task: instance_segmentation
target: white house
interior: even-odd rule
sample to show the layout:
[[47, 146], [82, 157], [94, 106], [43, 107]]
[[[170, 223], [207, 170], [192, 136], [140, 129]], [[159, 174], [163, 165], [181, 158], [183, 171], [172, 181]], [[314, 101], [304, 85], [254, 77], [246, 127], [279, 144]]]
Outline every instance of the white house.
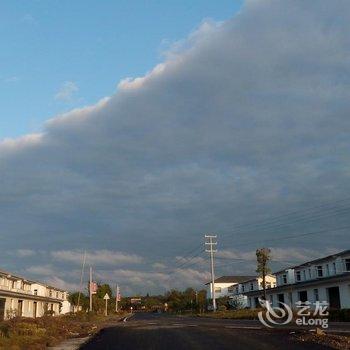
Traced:
[[[216, 298], [225, 297], [229, 297], [234, 295], [236, 290], [235, 287], [241, 282], [254, 278], [254, 276], [224, 276], [217, 278], [214, 282], [215, 292], [215, 296]], [[207, 297], [208, 299], [212, 299], [212, 284], [213, 283], [210, 282], [206, 283], [207, 289]]]
[[[299, 301], [314, 303], [317, 301], [327, 301], [331, 309], [339, 309], [350, 308], [350, 250], [346, 250], [339, 253], [311, 261], [276, 272], [276, 287], [272, 288], [267, 291], [267, 296], [274, 306], [278, 306], [280, 302], [285, 303], [295, 308], [295, 303]], [[248, 297], [248, 303], [251, 308], [259, 307], [258, 299], [261, 295], [261, 291], [249, 291], [244, 294]]]
[[15, 316], [32, 317], [38, 317], [42, 316], [47, 312], [53, 315], [57, 315], [69, 312], [70, 310], [70, 304], [67, 299], [68, 293], [64, 290], [17, 276], [4, 271], [0, 271], [0, 320], [7, 319]]
[[[240, 283], [235, 286], [234, 291], [234, 295], [230, 296], [232, 305], [238, 308], [245, 308], [249, 306], [249, 302], [248, 298], [245, 294], [246, 292], [250, 292], [254, 291], [258, 292], [263, 290], [263, 286], [262, 277], [258, 277], [256, 276]], [[267, 289], [276, 287], [276, 276], [272, 275], [273, 274], [268, 274], [265, 278], [265, 284]]]

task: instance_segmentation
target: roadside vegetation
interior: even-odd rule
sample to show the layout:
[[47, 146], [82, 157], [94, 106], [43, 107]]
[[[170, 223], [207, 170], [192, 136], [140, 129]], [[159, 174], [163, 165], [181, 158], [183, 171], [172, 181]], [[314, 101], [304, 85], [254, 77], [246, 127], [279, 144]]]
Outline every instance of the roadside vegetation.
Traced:
[[0, 349], [19, 350], [38, 350], [45, 349], [49, 346], [53, 346], [58, 344], [64, 340], [70, 338], [80, 337], [85, 337], [95, 333], [102, 327], [110, 323], [115, 322], [121, 317], [117, 315], [106, 317], [101, 315], [81, 313], [60, 316], [56, 317], [46, 316], [34, 319], [28, 318], [21, 318], [17, 317], [0, 323]]

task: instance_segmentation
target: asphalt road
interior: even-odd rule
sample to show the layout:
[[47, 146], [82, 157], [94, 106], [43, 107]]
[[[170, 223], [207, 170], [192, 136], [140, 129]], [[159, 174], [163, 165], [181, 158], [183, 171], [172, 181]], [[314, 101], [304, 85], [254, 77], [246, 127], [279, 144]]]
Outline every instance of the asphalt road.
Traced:
[[103, 329], [86, 344], [79, 348], [83, 350], [144, 350], [183, 350], [193, 349], [204, 350], [208, 349], [212, 350], [221, 349], [239, 350], [243, 349], [270, 350], [281, 349], [285, 350], [296, 349], [329, 349], [320, 345], [297, 342], [287, 330], [268, 330], [248, 321], [239, 323], [228, 320], [220, 320], [189, 317], [181, 317], [158, 314], [138, 313], [125, 322]]

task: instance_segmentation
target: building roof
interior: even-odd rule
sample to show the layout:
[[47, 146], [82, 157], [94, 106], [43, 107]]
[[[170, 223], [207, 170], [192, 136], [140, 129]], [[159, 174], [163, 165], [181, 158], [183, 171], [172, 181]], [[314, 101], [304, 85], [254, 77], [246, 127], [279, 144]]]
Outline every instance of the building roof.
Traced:
[[[216, 279], [215, 279], [214, 283], [230, 283], [234, 284], [235, 283], [241, 283], [251, 279], [256, 278], [256, 276], [222, 276]], [[210, 281], [205, 284], [208, 285], [212, 282]]]
[[338, 253], [332, 254], [325, 257], [320, 258], [297, 265], [290, 267], [288, 267], [279, 271], [275, 272], [275, 274], [284, 272], [285, 271], [289, 269], [293, 269], [305, 267], [319, 263], [321, 263], [330, 259], [333, 258], [341, 257], [345, 255], [349, 255], [350, 254], [350, 250], [345, 250]]

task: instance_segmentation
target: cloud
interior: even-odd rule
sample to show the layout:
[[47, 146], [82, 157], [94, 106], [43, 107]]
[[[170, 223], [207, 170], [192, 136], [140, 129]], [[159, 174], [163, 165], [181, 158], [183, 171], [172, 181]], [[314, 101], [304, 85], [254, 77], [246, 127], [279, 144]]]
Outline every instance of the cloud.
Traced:
[[[134, 254], [125, 253], [116, 251], [102, 250], [98, 250], [93, 252], [88, 252], [86, 255], [86, 264], [102, 264], [106, 265], [123, 264], [137, 264], [142, 263], [143, 259], [142, 257]], [[78, 251], [66, 251], [57, 251], [51, 252], [51, 255], [54, 259], [62, 261], [71, 262], [77, 264], [82, 264], [83, 260], [83, 254]]]
[[66, 102], [71, 102], [74, 96], [79, 90], [79, 89], [75, 82], [69, 81], [67, 81], [63, 83], [58, 92], [54, 95], [55, 100]]
[[[328, 245], [340, 251], [350, 244], [346, 229], [338, 230], [340, 226], [350, 226], [349, 201], [340, 202], [350, 190], [349, 118], [350, 100], [350, 73], [348, 34], [350, 27], [350, 3], [338, 1], [326, 3], [321, 7], [314, 2], [294, 1], [247, 1], [238, 15], [224, 23], [216, 24], [207, 21], [194, 33], [170, 50], [162, 63], [143, 77], [128, 78], [120, 82], [116, 92], [95, 105], [74, 110], [49, 121], [41, 134], [0, 142], [0, 170], [1, 174], [0, 203], [3, 249], [15, 250], [19, 241], [28, 240], [28, 249], [57, 251], [52, 257], [64, 272], [72, 264], [81, 263], [81, 249], [91, 252], [89, 259], [100, 265], [101, 276], [121, 277], [130, 290], [141, 290], [144, 282], [153, 290], [172, 283], [185, 287], [194, 275], [197, 282], [206, 277], [204, 265], [185, 273], [177, 272], [176, 256], [186, 256], [185, 252], [203, 242], [204, 233], [213, 232], [218, 234], [218, 252], [236, 249], [238, 258], [250, 257], [257, 247], [267, 245], [275, 249], [294, 247], [299, 253], [275, 251], [277, 257], [289, 260], [322, 254]], [[57, 94], [58, 99], [69, 100], [78, 91], [74, 82], [67, 82]], [[161, 263], [171, 267], [173, 274], [148, 272], [154, 263]], [[248, 270], [254, 272], [254, 263], [232, 265], [230, 274]], [[320, 234], [290, 239], [289, 235], [316, 231]], [[135, 264], [141, 256], [143, 260], [136, 270], [127, 264]], [[112, 263], [123, 265], [124, 276]], [[44, 257], [37, 256], [38, 265], [45, 264]], [[270, 224], [253, 224], [263, 221]], [[286, 216], [290, 212], [301, 213]]]
[[12, 76], [5, 78], [2, 80], [6, 83], [15, 83], [19, 81], [21, 79], [17, 76]]
[[20, 18], [20, 22], [31, 25], [33, 25], [37, 24], [37, 20], [34, 18], [32, 14], [28, 13], [24, 15], [23, 15], [21, 19]]
[[33, 250], [29, 249], [17, 249], [15, 253], [19, 258], [25, 258], [30, 257], [35, 255], [37, 253]]
[[31, 266], [26, 269], [26, 272], [32, 274], [42, 276], [52, 276], [55, 272], [51, 265], [41, 265], [39, 266]]

